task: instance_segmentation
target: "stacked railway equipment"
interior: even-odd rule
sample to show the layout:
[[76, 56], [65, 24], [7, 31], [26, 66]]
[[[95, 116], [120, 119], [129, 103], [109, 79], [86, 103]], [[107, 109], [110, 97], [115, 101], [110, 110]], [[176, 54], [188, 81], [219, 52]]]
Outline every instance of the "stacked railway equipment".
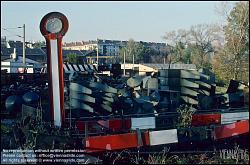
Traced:
[[[159, 71], [158, 76], [154, 73], [150, 76], [116, 77], [111, 77], [95, 72], [85, 72], [73, 70], [73, 74], [69, 80], [65, 80], [65, 111], [68, 124], [66, 125], [78, 129], [71, 137], [82, 138], [86, 152], [91, 152], [112, 150], [119, 150], [128, 148], [149, 147], [190, 142], [214, 141], [248, 133], [249, 129], [248, 123], [249, 119], [248, 107], [243, 107], [247, 105], [246, 95], [242, 90], [241, 84], [233, 81], [232, 81], [226, 94], [215, 94], [215, 86], [209, 75], [193, 70], [177, 70], [170, 69]], [[192, 105], [197, 110], [192, 116], [192, 121], [189, 127], [177, 128], [178, 116], [176, 109], [183, 103], [188, 105]], [[19, 103], [29, 105], [33, 101], [29, 99], [30, 95], [29, 90], [25, 90], [21, 96], [26, 93], [26, 97], [20, 97], [27, 101]], [[222, 97], [229, 96], [229, 100], [228, 104], [224, 105]], [[232, 94], [240, 94], [235, 98], [230, 97]], [[37, 101], [37, 97], [33, 98]]]

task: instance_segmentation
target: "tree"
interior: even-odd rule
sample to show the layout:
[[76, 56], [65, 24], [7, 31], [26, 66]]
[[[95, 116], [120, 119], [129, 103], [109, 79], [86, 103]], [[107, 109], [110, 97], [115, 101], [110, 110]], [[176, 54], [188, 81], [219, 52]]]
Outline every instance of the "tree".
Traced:
[[67, 60], [68, 63], [77, 64], [79, 63], [77, 56], [78, 55], [74, 53], [71, 53], [67, 54], [66, 62]]
[[192, 26], [190, 30], [190, 42], [192, 45], [192, 54], [191, 59], [192, 63], [196, 64], [197, 68], [206, 68], [211, 69], [212, 67], [211, 61], [211, 57], [214, 52], [213, 42], [218, 41], [220, 40], [221, 32], [221, 30], [219, 26], [215, 24], [214, 25], [204, 24], [200, 24], [198, 25]]
[[227, 80], [232, 79], [249, 81], [248, 75], [249, 73], [249, 17], [249, 1], [245, 2], [237, 2], [235, 6], [229, 14], [227, 19], [227, 23], [224, 28], [225, 38], [225, 44], [223, 49], [217, 54], [216, 58], [219, 62], [218, 63], [214, 62], [213, 68], [218, 70], [218, 74], [221, 74], [222, 77]]
[[144, 60], [143, 59], [143, 58], [145, 50], [145, 46], [140, 43], [135, 42], [133, 39], [129, 39], [129, 41], [128, 41], [126, 46], [120, 49], [119, 57], [120, 55], [120, 60], [123, 61], [124, 51], [126, 54], [126, 62], [132, 63], [133, 62], [133, 58], [134, 58], [134, 62], [137, 63]]
[[[162, 38], [166, 40], [170, 47], [171, 47], [169, 52], [168, 55], [171, 55], [171, 59], [173, 63], [179, 63], [177, 62], [184, 63], [188, 62], [183, 59], [188, 59], [184, 56], [186, 55], [185, 52], [186, 46], [189, 42], [190, 38], [189, 32], [188, 30], [180, 29], [176, 31], [167, 32], [164, 37]], [[167, 58], [166, 56], [165, 58]]]
[[171, 46], [171, 52], [170, 50], [171, 57], [171, 61], [174, 63], [191, 63], [196, 64], [197, 68], [206, 68], [210, 69], [212, 65], [211, 66], [211, 62], [210, 58], [214, 51], [214, 49], [212, 45], [214, 41], [222, 39], [221, 38], [221, 31], [220, 27], [216, 25], [201, 24], [193, 26], [188, 30], [181, 29], [179, 30], [166, 33], [164, 37], [163, 37]]

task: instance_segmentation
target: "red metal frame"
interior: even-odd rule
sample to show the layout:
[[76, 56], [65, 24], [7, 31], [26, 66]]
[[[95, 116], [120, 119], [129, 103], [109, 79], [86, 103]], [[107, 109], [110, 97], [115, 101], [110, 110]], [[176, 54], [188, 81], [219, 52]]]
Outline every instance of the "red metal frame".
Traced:
[[191, 125], [194, 126], [203, 126], [213, 124], [220, 124], [221, 120], [221, 114], [196, 114], [192, 115], [192, 121]]
[[215, 127], [214, 132], [214, 137], [215, 141], [217, 139], [221, 139], [234, 136], [242, 134], [249, 132], [249, 120], [244, 120], [230, 124], [218, 126]]
[[110, 120], [101, 120], [97, 122], [99, 124], [113, 131], [129, 130], [131, 127], [131, 119], [123, 119], [125, 120], [119, 119], [112, 119]]
[[[137, 134], [138, 133], [126, 133], [122, 134], [111, 135], [99, 136], [94, 136], [86, 138], [85, 145], [86, 143], [86, 148], [89, 150], [117, 150], [129, 148], [134, 148], [140, 146], [138, 143]], [[143, 134], [142, 132], [142, 145], [149, 145], [149, 134], [148, 132], [144, 132]]]

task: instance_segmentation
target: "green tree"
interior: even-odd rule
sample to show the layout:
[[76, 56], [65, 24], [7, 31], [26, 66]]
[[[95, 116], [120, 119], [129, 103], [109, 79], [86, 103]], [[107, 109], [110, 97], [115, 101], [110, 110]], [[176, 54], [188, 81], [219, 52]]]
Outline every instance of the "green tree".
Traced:
[[73, 53], [69, 53], [68, 55], [67, 53], [67, 57], [66, 60], [68, 63], [77, 64], [79, 63], [79, 61], [77, 57], [77, 54]]
[[120, 49], [120, 54], [119, 52], [120, 60], [123, 61], [124, 51], [126, 55], [126, 62], [132, 63], [133, 62], [133, 58], [134, 58], [134, 62], [137, 63], [143, 61], [143, 57], [145, 52], [145, 46], [140, 43], [135, 42], [133, 39], [129, 39], [129, 41], [128, 41], [126, 46]]
[[228, 80], [232, 79], [249, 81], [249, 44], [249, 2], [247, 1], [245, 2], [237, 2], [236, 4], [229, 14], [227, 18], [227, 23], [224, 28], [225, 38], [225, 43], [224, 48], [220, 50], [220, 52], [216, 55], [216, 59], [213, 65], [214, 70], [220, 75], [222, 79]]

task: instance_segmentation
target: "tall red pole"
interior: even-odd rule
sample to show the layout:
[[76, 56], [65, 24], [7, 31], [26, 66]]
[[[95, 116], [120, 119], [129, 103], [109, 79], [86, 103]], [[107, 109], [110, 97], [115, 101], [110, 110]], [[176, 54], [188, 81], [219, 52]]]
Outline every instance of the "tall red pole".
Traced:
[[64, 78], [63, 67], [62, 44], [62, 39], [68, 29], [68, 21], [65, 15], [61, 13], [57, 12], [51, 12], [43, 17], [40, 23], [40, 30], [42, 34], [46, 39], [47, 55], [47, 60], [49, 88], [50, 108], [52, 122], [53, 126], [64, 127], [65, 116], [64, 105]]

